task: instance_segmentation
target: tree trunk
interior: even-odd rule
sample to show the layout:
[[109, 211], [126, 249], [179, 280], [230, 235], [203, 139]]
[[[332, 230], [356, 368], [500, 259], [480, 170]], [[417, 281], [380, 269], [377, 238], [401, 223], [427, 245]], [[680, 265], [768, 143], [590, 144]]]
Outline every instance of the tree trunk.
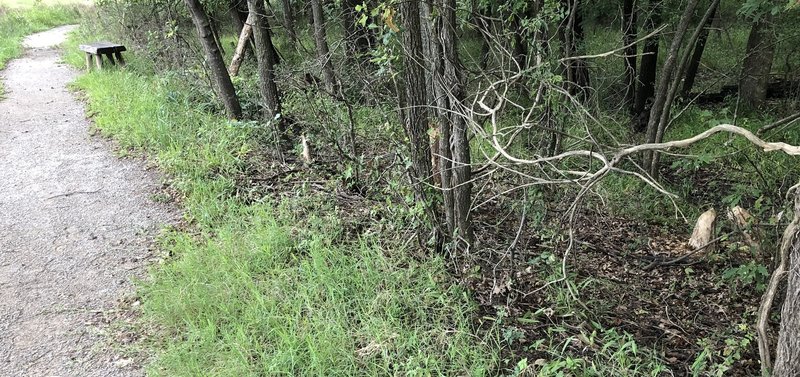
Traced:
[[281, 3], [283, 10], [283, 15], [284, 27], [286, 28], [287, 34], [290, 40], [293, 45], [297, 43], [297, 37], [295, 29], [295, 20], [293, 8], [290, 0], [282, 0]]
[[[405, 129], [409, 140], [409, 148], [411, 156], [413, 187], [418, 200], [422, 201], [428, 207], [426, 191], [426, 187], [432, 184], [432, 170], [431, 155], [428, 132], [428, 117], [424, 60], [421, 33], [419, 0], [408, 0], [401, 4], [401, 14], [404, 27], [401, 34], [404, 51], [404, 63], [402, 75], [404, 87], [404, 109], [403, 113]], [[430, 221], [436, 221], [435, 216], [431, 215]]]
[[775, 47], [776, 43], [773, 28], [772, 16], [766, 15], [758, 21], [753, 23], [747, 42], [746, 54], [742, 66], [742, 71], [739, 88], [739, 94], [743, 104], [750, 108], [757, 108], [762, 107], [766, 99], [767, 87], [769, 82]]
[[527, 60], [528, 50], [526, 42], [523, 37], [523, 30], [522, 21], [519, 15], [514, 14], [512, 24], [514, 29], [513, 36], [513, 58], [517, 65], [519, 70], [523, 70], [527, 69]]
[[[687, 42], [687, 46], [682, 54], [677, 66], [673, 72], [665, 73], [673, 76], [675, 78], [669, 83], [665, 94], [661, 88], [658, 95], [664, 95], [658, 120], [655, 123], [656, 130], [655, 137], [652, 142], [659, 143], [663, 141], [663, 137], [670, 120], [671, 108], [683, 76], [684, 70], [692, 52], [691, 46], [695, 45], [707, 22], [712, 19], [713, 14], [715, 13], [720, 0], [712, 0], [704, 15]], [[653, 152], [650, 164], [650, 174], [654, 177], [658, 176], [659, 160], [659, 154]], [[659, 103], [659, 97], [656, 97], [656, 103]], [[649, 125], [655, 121], [651, 118]]]
[[690, 93], [692, 89], [702, 58], [709, 33], [709, 31], [715, 18], [714, 16], [718, 11], [718, 5], [713, 7], [712, 16], [706, 22], [695, 44], [694, 51], [686, 71], [680, 96], [684, 99], [688, 99]]
[[[639, 86], [636, 93], [634, 104], [634, 118], [632, 124], [633, 131], [639, 133], [645, 131], [647, 126], [650, 111], [655, 91], [655, 82], [657, 71], [659, 44], [659, 36], [656, 35], [646, 40], [643, 48], [638, 75], [638, 80]], [[644, 20], [645, 33], [651, 33], [661, 21], [661, 9], [662, 3], [658, 0], [651, 0], [652, 9], [649, 17]]]
[[[568, 58], [577, 55], [578, 48], [583, 41], [584, 35], [582, 24], [582, 16], [579, 7], [579, 0], [562, 0], [562, 5], [567, 9], [567, 16], [562, 22], [560, 26], [560, 35], [563, 46], [563, 57]], [[579, 95], [585, 99], [590, 83], [589, 72], [586, 63], [583, 59], [569, 59], [564, 62], [564, 75], [567, 92], [571, 95]]]
[[474, 237], [470, 210], [471, 206], [471, 171], [470, 148], [467, 132], [467, 123], [465, 111], [463, 110], [464, 88], [460, 67], [455, 29], [457, 21], [455, 10], [457, 5], [455, 0], [442, 0], [442, 17], [441, 38], [444, 67], [444, 83], [450, 92], [448, 96], [450, 104], [449, 115], [452, 125], [451, 150], [453, 161], [453, 168], [450, 187], [453, 191], [453, 212], [456, 228], [454, 233], [457, 238], [457, 244], [460, 250], [468, 250], [474, 242]]
[[240, 104], [230, 77], [221, 53], [215, 40], [214, 35], [208, 17], [199, 0], [185, 0], [205, 53], [205, 59], [210, 69], [216, 91], [226, 110], [227, 116], [232, 119], [236, 119], [241, 118], [242, 112]]
[[[786, 230], [783, 236], [782, 249], [789, 251], [788, 256], [789, 262], [786, 295], [781, 312], [781, 320], [773, 373], [774, 377], [795, 377], [800, 369], [800, 314], [800, 267], [800, 239], [798, 239], [797, 219], [800, 215], [800, 192], [796, 192], [794, 202], [794, 213], [795, 219]], [[788, 243], [792, 245], [784, 245]]]
[[326, 34], [322, 4], [320, 0], [311, 0], [311, 5], [314, 23], [314, 36], [317, 54], [317, 58], [320, 62], [322, 69], [324, 83], [327, 91], [332, 94], [336, 94], [337, 90], [336, 80], [332, 66], [331, 60], [331, 56], [326, 38]]
[[445, 240], [451, 236], [456, 228], [453, 201], [453, 192], [451, 188], [452, 166], [453, 161], [450, 144], [452, 132], [448, 110], [450, 101], [443, 81], [444, 73], [444, 63], [441, 42], [439, 37], [442, 26], [440, 13], [434, 11], [431, 1], [422, 1], [421, 6], [421, 11], [423, 39], [427, 61], [426, 85], [429, 105], [436, 112], [436, 131], [431, 139], [432, 161], [434, 172], [438, 177], [436, 181], [442, 193], [445, 224], [440, 224]]
[[624, 103], [632, 112], [635, 99], [636, 85], [636, 77], [637, 47], [635, 43], [637, 36], [637, 20], [635, 6], [635, 0], [623, 0], [623, 42], [625, 46], [624, 52], [625, 86]]
[[[658, 129], [662, 113], [664, 111], [667, 100], [667, 94], [681, 45], [695, 9], [700, 0], [689, 0], [676, 28], [663, 67], [662, 67], [652, 107], [651, 108], [647, 125], [646, 142], [651, 143], [655, 142], [657, 138]], [[655, 152], [647, 152], [645, 155], [645, 161], [644, 166], [650, 170], [651, 174], [655, 172], [657, 167], [653, 164]]]
[[234, 30], [237, 34], [241, 34], [241, 32], [244, 26], [248, 13], [245, 7], [242, 6], [243, 1], [239, 0], [231, 0], [228, 9], [228, 13], [234, 26]]
[[253, 32], [252, 25], [252, 19], [249, 15], [247, 19], [244, 25], [243, 25], [231, 63], [229, 67], [229, 72], [231, 76], [237, 76], [242, 62], [246, 53], [247, 47], [252, 39]]
[[[275, 81], [275, 74], [274, 70], [275, 64], [274, 57], [271, 52], [273, 48], [268, 21], [266, 15], [265, 5], [263, 0], [248, 0], [249, 10], [253, 23], [253, 33], [255, 41], [255, 51], [258, 64], [259, 87], [260, 93], [264, 102], [263, 111], [265, 120], [275, 120], [276, 116], [281, 113], [281, 103], [278, 90]], [[278, 121], [278, 130], [282, 137], [286, 137], [283, 122]]]

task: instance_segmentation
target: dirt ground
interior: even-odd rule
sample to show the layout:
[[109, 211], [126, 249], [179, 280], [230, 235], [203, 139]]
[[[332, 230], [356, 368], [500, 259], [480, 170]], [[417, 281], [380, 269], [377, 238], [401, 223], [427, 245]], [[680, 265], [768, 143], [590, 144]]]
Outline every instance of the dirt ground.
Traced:
[[133, 293], [132, 279], [143, 276], [143, 268], [152, 258], [152, 239], [163, 226], [176, 221], [179, 216], [174, 209], [150, 199], [162, 187], [159, 177], [139, 161], [117, 159], [107, 141], [91, 136], [84, 107], [66, 87], [77, 76], [77, 71], [61, 63], [57, 46], [72, 27], [66, 26], [27, 38], [25, 56], [11, 62], [1, 74], [6, 92], [0, 103], [0, 376], [135, 376], [143, 373], [134, 363], [119, 354], [109, 336], [109, 319], [119, 316], [119, 303]]

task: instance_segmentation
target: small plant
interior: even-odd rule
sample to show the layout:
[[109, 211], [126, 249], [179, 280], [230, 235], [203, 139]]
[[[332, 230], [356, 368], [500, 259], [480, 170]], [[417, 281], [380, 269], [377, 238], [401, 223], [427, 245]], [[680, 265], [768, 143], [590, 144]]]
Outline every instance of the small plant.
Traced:
[[766, 266], [755, 261], [750, 261], [747, 263], [739, 266], [726, 269], [722, 275], [722, 281], [730, 285], [731, 289], [734, 290], [740, 287], [751, 286], [755, 286], [756, 291], [760, 293], [764, 291], [769, 277], [769, 272]]

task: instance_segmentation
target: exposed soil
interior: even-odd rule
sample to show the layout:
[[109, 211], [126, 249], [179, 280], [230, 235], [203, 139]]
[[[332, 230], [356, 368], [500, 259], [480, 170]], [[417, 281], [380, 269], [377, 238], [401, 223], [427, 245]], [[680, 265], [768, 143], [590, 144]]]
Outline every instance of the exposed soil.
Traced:
[[84, 107], [65, 86], [77, 76], [76, 71], [61, 63], [56, 47], [72, 27], [67, 26], [30, 36], [26, 41], [26, 56], [11, 62], [1, 74], [6, 92], [0, 104], [0, 376], [133, 376], [142, 374], [140, 367], [115, 352], [116, 347], [109, 337], [109, 319], [120, 315], [119, 303], [133, 292], [131, 279], [143, 276], [143, 268], [153, 257], [151, 249], [153, 238], [161, 227], [178, 219], [177, 210], [149, 199], [162, 188], [158, 176], [141, 162], [115, 158], [110, 143], [90, 136], [90, 123], [86, 120]]

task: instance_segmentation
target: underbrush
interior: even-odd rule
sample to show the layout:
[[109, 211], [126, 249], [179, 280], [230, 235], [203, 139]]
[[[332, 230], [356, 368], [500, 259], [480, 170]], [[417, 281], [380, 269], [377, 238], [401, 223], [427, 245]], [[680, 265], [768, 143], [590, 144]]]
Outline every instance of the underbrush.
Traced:
[[246, 205], [237, 194], [236, 178], [246, 171], [260, 130], [210, 114], [195, 106], [171, 79], [140, 75], [133, 70], [110, 70], [85, 74], [75, 84], [85, 93], [97, 130], [117, 140], [123, 152], [145, 153], [169, 175], [191, 225], [188, 231], [168, 231], [160, 245], [169, 256], [162, 265], [154, 267], [149, 281], [141, 285], [142, 307], [142, 329], [149, 329], [146, 345], [159, 353], [149, 372], [158, 375], [486, 375], [497, 367], [496, 355], [487, 341], [475, 335], [472, 325], [475, 303], [449, 277], [440, 258], [413, 258], [407, 248], [376, 235], [350, 239], [343, 237], [336, 206], [327, 205], [325, 198], [306, 195], [275, 201], [266, 198]]

